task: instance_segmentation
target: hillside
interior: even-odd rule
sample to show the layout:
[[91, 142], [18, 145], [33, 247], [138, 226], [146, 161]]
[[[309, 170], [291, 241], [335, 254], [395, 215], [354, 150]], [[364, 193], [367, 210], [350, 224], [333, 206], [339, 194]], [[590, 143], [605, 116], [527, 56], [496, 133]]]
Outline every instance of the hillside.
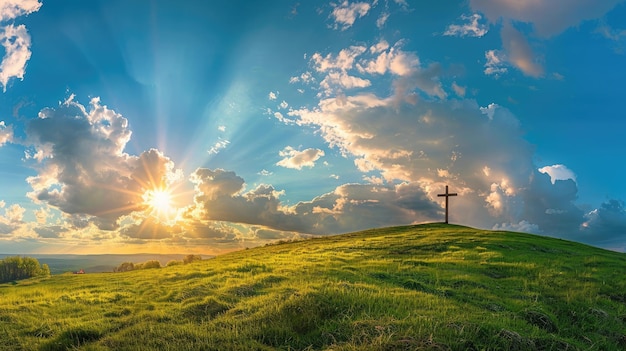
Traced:
[[562, 240], [518, 233], [484, 231], [455, 225], [430, 224], [379, 229], [245, 250], [188, 265], [123, 273], [69, 274], [0, 285], [0, 350], [149, 350], [158, 349], [181, 350], [323, 350], [622, 350], [626, 348], [626, 255]]

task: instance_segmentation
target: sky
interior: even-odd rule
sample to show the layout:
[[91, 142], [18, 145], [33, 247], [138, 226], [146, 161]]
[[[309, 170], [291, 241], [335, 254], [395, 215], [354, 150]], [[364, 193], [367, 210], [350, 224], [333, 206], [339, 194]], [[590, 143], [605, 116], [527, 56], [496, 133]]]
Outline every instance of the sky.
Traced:
[[616, 251], [626, 252], [626, 172], [624, 131], [626, 127], [626, 2], [622, 0], [442, 0], [234, 1], [0, 0], [0, 253], [17, 254], [174, 253], [216, 254], [275, 242], [382, 227], [444, 221], [444, 186], [459, 195], [450, 199], [450, 222], [484, 229], [513, 230], [576, 241]]

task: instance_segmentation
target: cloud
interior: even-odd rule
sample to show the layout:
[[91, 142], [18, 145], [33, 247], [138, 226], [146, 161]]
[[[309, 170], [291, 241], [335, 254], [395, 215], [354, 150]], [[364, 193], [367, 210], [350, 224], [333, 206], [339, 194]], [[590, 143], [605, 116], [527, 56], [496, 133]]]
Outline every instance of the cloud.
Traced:
[[279, 155], [284, 158], [277, 163], [277, 165], [287, 168], [296, 169], [300, 170], [304, 167], [308, 167], [311, 168], [315, 166], [315, 161], [324, 156], [324, 151], [319, 149], [309, 148], [302, 151], [295, 150], [295, 149], [287, 145], [283, 150], [279, 152]]
[[465, 97], [467, 87], [461, 86], [459, 85], [455, 82], [452, 83], [452, 88], [456, 95], [460, 97]]
[[387, 50], [385, 47], [386, 42], [381, 42], [369, 49], [373, 53], [381, 53], [376, 57], [369, 60], [362, 60], [357, 67], [359, 71], [371, 74], [377, 74], [382, 75], [388, 72], [398, 76], [406, 76], [415, 72], [420, 64], [419, 58], [413, 53], [404, 51], [400, 49], [401, 42], [392, 47]]
[[303, 73], [299, 76], [294, 76], [290, 78], [289, 83], [293, 84], [296, 83], [301, 82], [307, 84], [314, 82], [315, 80], [311, 73], [307, 71]]
[[5, 54], [0, 63], [0, 83], [3, 87], [3, 91], [6, 92], [8, 82], [12, 78], [24, 79], [26, 64], [31, 56], [30, 45], [31, 47], [31, 39], [25, 26], [10, 24], [4, 25], [5, 22], [38, 11], [42, 4], [36, 0], [7, 0], [0, 3], [0, 34], [0, 41], [4, 48]]
[[351, 3], [347, 0], [338, 5], [332, 5], [334, 6], [333, 10], [330, 15], [335, 21], [334, 29], [338, 29], [345, 30], [349, 28], [353, 25], [357, 18], [364, 17], [369, 11], [371, 7], [370, 3], [360, 2]]
[[502, 51], [494, 50], [490, 50], [485, 52], [485, 56], [486, 60], [484, 73], [488, 75], [493, 75], [497, 77], [501, 74], [505, 73], [509, 70], [506, 67], [506, 63], [507, 59], [505, 55]]
[[13, 129], [11, 125], [7, 126], [4, 121], [0, 121], [0, 147], [4, 145], [9, 142], [13, 142]]
[[614, 48], [615, 52], [620, 54], [624, 52], [624, 48], [626, 47], [626, 29], [616, 29], [606, 24], [601, 24], [596, 30], [596, 32], [601, 34], [605, 38], [612, 41], [615, 45]]
[[569, 27], [575, 26], [584, 21], [600, 18], [602, 16], [623, 0], [607, 0], [603, 1], [589, 0], [540, 0], [528, 1], [506, 0], [469, 0], [472, 10], [483, 13], [492, 22], [496, 22], [500, 19], [505, 19], [523, 22], [531, 23], [536, 33], [544, 38], [559, 34]]
[[581, 240], [605, 247], [624, 250], [624, 241], [626, 238], [626, 209], [623, 202], [615, 199], [611, 199], [603, 203], [600, 207], [585, 214], [585, 220], [581, 226], [582, 234], [580, 238]]
[[367, 87], [371, 85], [371, 81], [367, 79], [360, 78], [355, 76], [352, 76], [344, 72], [330, 72], [320, 83], [320, 87], [323, 91], [326, 96], [330, 95], [334, 92], [336, 88], [350, 89]]
[[270, 91], [268, 95], [268, 99], [271, 100], [276, 100], [277, 98], [277, 96], [278, 92], [272, 92]]
[[455, 24], [449, 25], [443, 35], [447, 36], [472, 37], [481, 37], [488, 33], [488, 26], [485, 24], [479, 24], [479, 22], [483, 17], [479, 14], [474, 14], [470, 16], [465, 15], [461, 16], [461, 19], [470, 22], [460, 25]]
[[208, 151], [209, 154], [217, 154], [223, 149], [227, 147], [230, 143], [230, 141], [229, 140], [221, 139], [215, 143]]
[[334, 191], [320, 196], [310, 201], [302, 202], [290, 207], [283, 206], [279, 198], [283, 193], [274, 189], [271, 185], [261, 185], [247, 192], [243, 191], [244, 180], [232, 172], [222, 170], [198, 169], [191, 177], [196, 189], [195, 204], [189, 211], [189, 216], [200, 221], [224, 221], [262, 226], [281, 231], [317, 234], [330, 234], [390, 225], [400, 223], [416, 223], [432, 220], [440, 215], [441, 208], [429, 198], [417, 183], [403, 183], [395, 185], [375, 185], [347, 184], [337, 187]]
[[576, 176], [572, 170], [568, 169], [565, 165], [559, 164], [549, 166], [545, 166], [538, 169], [539, 172], [544, 173], [550, 175], [551, 181], [553, 185], [557, 180], [566, 180], [571, 179], [576, 181]]
[[[424, 93], [431, 97], [445, 98], [446, 94], [442, 87], [438, 77], [441, 67], [438, 63], [432, 64], [427, 67], [420, 67], [420, 60], [415, 53], [402, 50], [403, 40], [398, 41], [392, 48], [386, 41], [382, 40], [368, 49], [364, 46], [353, 46], [340, 50], [337, 55], [316, 53], [312, 56], [310, 62], [316, 72], [325, 74], [320, 83], [318, 97], [327, 97], [337, 94], [341, 94], [347, 90], [358, 88], [363, 89], [371, 86], [373, 81], [368, 78], [387, 74], [402, 78], [394, 81], [394, 87], [399, 96], [403, 92], [417, 87]], [[415, 97], [404, 96], [401, 98], [415, 99]]]
[[38, 11], [42, 5], [38, 0], [3, 0], [0, 4], [0, 23], [20, 17]]
[[496, 225], [491, 229], [495, 230], [510, 231], [520, 232], [540, 234], [539, 227], [535, 224], [530, 223], [525, 220], [523, 220], [518, 223], [506, 223]]
[[522, 71], [525, 75], [536, 78], [544, 77], [544, 68], [534, 53], [524, 34], [513, 27], [512, 23], [530, 23], [535, 37], [545, 39], [561, 33], [568, 28], [576, 26], [585, 21], [600, 18], [622, 0], [610, 0], [599, 2], [592, 0], [543, 0], [527, 1], [505, 0], [470, 0], [470, 6], [472, 10], [484, 14], [493, 23], [503, 22], [501, 33], [503, 51], [486, 51], [487, 62], [485, 66], [485, 74], [497, 76], [506, 72], [506, 65], [510, 65]]
[[31, 47], [31, 39], [24, 25], [15, 26], [13, 25], [7, 25], [0, 30], [0, 40], [5, 51], [5, 55], [0, 63], [0, 83], [3, 87], [3, 91], [6, 92], [8, 81], [12, 78], [24, 79], [26, 63], [31, 57], [30, 45]]
[[352, 69], [355, 61], [357, 57], [366, 51], [366, 47], [362, 46], [351, 46], [351, 47], [343, 49], [335, 56], [328, 54], [324, 56], [316, 52], [311, 57], [311, 61], [318, 72], [326, 72], [332, 70], [339, 70], [346, 71]]
[[38, 118], [29, 121], [26, 129], [28, 141], [39, 155], [37, 163], [32, 165], [37, 170], [37, 175], [29, 177], [27, 181], [34, 190], [28, 194], [30, 198], [37, 202], [44, 202], [70, 216], [96, 224], [100, 229], [111, 230], [117, 228], [120, 217], [144, 209], [143, 196], [146, 190], [166, 187], [180, 180], [183, 172], [175, 169], [172, 161], [157, 150], [152, 149], [144, 152], [137, 156], [128, 155], [123, 151], [131, 136], [127, 120], [121, 115], [101, 104], [98, 98], [92, 99], [88, 108], [74, 101], [72, 96], [55, 109], [47, 108], [41, 111]]
[[544, 75], [544, 70], [542, 65], [538, 61], [530, 45], [524, 36], [513, 27], [511, 23], [506, 22], [501, 31], [501, 37], [503, 45], [503, 50], [490, 50], [484, 53], [486, 60], [484, 73], [497, 77], [509, 71], [507, 67], [511, 66], [521, 70], [524, 74], [538, 79]]
[[19, 229], [23, 224], [23, 217], [26, 210], [18, 204], [14, 204], [7, 207], [5, 201], [0, 201], [0, 208], [4, 208], [4, 215], [0, 216], [0, 235], [9, 235], [13, 233]]
[[382, 12], [376, 22], [377, 27], [380, 29], [385, 25], [390, 15], [390, 13], [388, 12]]
[[515, 29], [511, 23], [505, 22], [501, 31], [501, 35], [503, 46], [507, 56], [507, 60], [510, 64], [519, 69], [526, 75], [536, 78], [540, 77], [544, 75], [544, 69], [536, 60], [535, 56], [527, 40], [520, 32]]
[[384, 40], [382, 40], [377, 43], [377, 44], [370, 46], [369, 51], [373, 54], [381, 53], [382, 52], [388, 49], [390, 46], [388, 42]]

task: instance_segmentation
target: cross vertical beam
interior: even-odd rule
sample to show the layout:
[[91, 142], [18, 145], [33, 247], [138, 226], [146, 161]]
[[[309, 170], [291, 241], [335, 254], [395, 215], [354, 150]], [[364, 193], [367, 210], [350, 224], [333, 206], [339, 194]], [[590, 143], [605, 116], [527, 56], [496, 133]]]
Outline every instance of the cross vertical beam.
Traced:
[[449, 193], [448, 190], [448, 186], [446, 185], [444, 194], [439, 194], [436, 196], [440, 197], [444, 197], [445, 195], [445, 224], [448, 224], [449, 210], [448, 212], [449, 205], [448, 207], [449, 201], [449, 197], [452, 196], [457, 196], [457, 193]]

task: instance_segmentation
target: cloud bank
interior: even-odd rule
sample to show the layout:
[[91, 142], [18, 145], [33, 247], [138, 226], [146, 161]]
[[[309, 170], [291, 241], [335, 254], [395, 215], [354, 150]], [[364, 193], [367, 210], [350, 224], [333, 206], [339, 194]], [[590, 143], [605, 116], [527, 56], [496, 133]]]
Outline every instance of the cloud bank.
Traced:
[[36, 0], [8, 0], [0, 2], [0, 42], [4, 48], [4, 55], [0, 64], [0, 84], [3, 87], [3, 91], [6, 92], [8, 82], [12, 78], [24, 79], [26, 63], [31, 58], [31, 39], [25, 26], [23, 25], [15, 25], [7, 22], [11, 21], [19, 17], [24, 16], [39, 10], [42, 4]]

